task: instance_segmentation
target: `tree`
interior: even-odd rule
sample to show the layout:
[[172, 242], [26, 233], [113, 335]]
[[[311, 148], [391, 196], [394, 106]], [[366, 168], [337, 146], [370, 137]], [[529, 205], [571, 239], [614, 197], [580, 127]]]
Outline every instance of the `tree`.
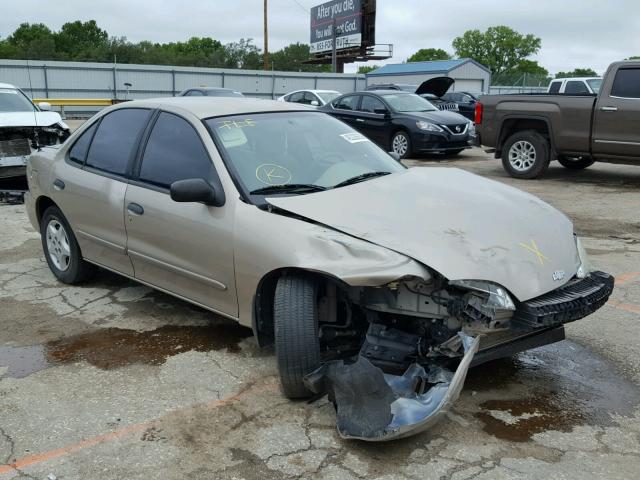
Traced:
[[260, 69], [262, 65], [262, 56], [260, 50], [256, 46], [252, 44], [253, 39], [246, 39], [242, 38], [237, 42], [228, 43], [225, 47], [225, 52], [224, 66], [227, 68], [254, 69]]
[[568, 72], [558, 72], [554, 78], [564, 78], [585, 77], [593, 77], [598, 75], [593, 69], [589, 68], [577, 68], [572, 71]]
[[627, 60], [636, 60], [640, 59], [640, 56], [632, 56], [626, 59]]
[[6, 41], [6, 45], [3, 49], [7, 55], [13, 53], [17, 58], [34, 59], [50, 59], [54, 57], [56, 49], [54, 35], [48, 27], [43, 24], [36, 24], [22, 23]]
[[484, 33], [477, 29], [467, 31], [461, 36], [454, 39], [452, 44], [458, 57], [463, 58], [471, 58], [488, 68], [494, 75], [498, 75], [509, 72], [515, 72], [519, 65], [530, 56], [538, 52], [541, 46], [541, 39], [531, 34], [524, 35], [506, 26], [489, 27]]
[[357, 73], [361, 74], [365, 74], [373, 71], [381, 67], [378, 65], [363, 65], [358, 68]]
[[109, 38], [107, 32], [99, 27], [94, 19], [86, 22], [77, 21], [65, 23], [59, 32], [55, 34], [56, 53], [59, 58], [65, 60], [95, 60], [104, 56], [108, 47]]
[[549, 74], [548, 70], [537, 63], [539, 62], [525, 59], [518, 64], [514, 70], [517, 73], [541, 76], [547, 77]]
[[310, 58], [310, 48], [308, 44], [293, 43], [281, 49], [270, 54], [270, 59], [274, 70], [287, 71], [312, 72], [326, 72], [330, 71], [330, 65], [316, 65], [302, 63]]
[[417, 62], [439, 60], [447, 60], [451, 59], [450, 54], [443, 50], [438, 48], [424, 48], [419, 50], [409, 57], [405, 62]]

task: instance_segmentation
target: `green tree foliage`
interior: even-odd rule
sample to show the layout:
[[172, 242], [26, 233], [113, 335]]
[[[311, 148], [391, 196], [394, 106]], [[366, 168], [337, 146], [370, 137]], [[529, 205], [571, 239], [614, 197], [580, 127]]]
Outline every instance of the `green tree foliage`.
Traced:
[[[244, 39], [226, 44], [209, 37], [194, 37], [182, 42], [156, 43], [148, 41], [130, 42], [124, 37], [110, 37], [93, 19], [85, 22], [77, 21], [65, 23], [58, 32], [53, 32], [44, 24], [22, 24], [8, 37], [0, 40], [0, 58], [9, 59], [29, 59], [110, 62], [127, 63], [171, 65], [224, 68], [262, 69], [262, 51], [254, 44], [252, 39]], [[309, 65], [301, 63], [310, 57], [308, 44], [294, 43], [278, 51], [270, 52], [270, 58], [274, 69], [289, 71], [330, 71], [330, 65]]]
[[585, 77], [593, 77], [598, 75], [593, 69], [589, 68], [577, 68], [572, 71], [568, 72], [558, 72], [554, 78], [564, 78]]
[[452, 44], [457, 56], [461, 58], [471, 58], [485, 66], [495, 75], [517, 72], [518, 67], [530, 56], [538, 52], [541, 46], [541, 39], [530, 34], [524, 35], [506, 26], [489, 27], [484, 33], [477, 29], [466, 31], [462, 36], [455, 38]]
[[417, 62], [439, 60], [447, 60], [451, 59], [451, 55], [445, 51], [441, 49], [437, 48], [424, 48], [419, 50], [412, 55], [407, 59], [407, 62]]
[[361, 74], [365, 74], [373, 71], [381, 67], [378, 65], [363, 65], [358, 68], [357, 73]]
[[640, 59], [640, 56], [632, 56], [626, 59], [627, 60], [636, 60]]

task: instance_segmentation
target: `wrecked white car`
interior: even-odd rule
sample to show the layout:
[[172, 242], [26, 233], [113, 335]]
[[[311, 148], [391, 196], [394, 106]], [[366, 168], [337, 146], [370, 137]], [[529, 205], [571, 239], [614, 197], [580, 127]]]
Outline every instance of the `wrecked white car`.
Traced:
[[604, 304], [614, 288], [612, 276], [592, 269], [567, 217], [539, 199], [507, 186], [452, 168], [406, 168], [359, 133], [327, 114], [286, 103], [251, 99], [177, 98], [128, 102], [105, 110], [82, 126], [62, 147], [33, 154], [27, 164], [31, 191], [26, 200], [31, 221], [41, 233], [45, 257], [53, 273], [63, 282], [75, 283], [88, 279], [96, 264], [251, 326], [260, 345], [275, 344], [282, 389], [290, 399], [328, 393], [337, 408], [338, 430], [343, 437], [377, 441], [407, 436], [432, 426], [459, 396], [469, 366], [563, 339], [563, 324], [589, 315]]
[[40, 107], [36, 107], [22, 91], [13, 85], [0, 83], [0, 199], [14, 200], [21, 199], [23, 193], [27, 188], [25, 173], [27, 156], [33, 151], [43, 146], [54, 145], [63, 142], [69, 135], [69, 128], [62, 120], [59, 113], [41, 110], [50, 108], [49, 104], [43, 102]]

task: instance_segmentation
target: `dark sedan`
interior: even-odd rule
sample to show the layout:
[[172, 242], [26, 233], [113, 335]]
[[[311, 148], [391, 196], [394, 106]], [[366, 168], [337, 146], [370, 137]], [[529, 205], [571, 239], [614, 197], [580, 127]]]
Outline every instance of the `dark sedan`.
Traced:
[[179, 93], [177, 96], [198, 96], [221, 97], [245, 97], [242, 93], [228, 88], [214, 87], [199, 87], [187, 89]]
[[474, 94], [467, 92], [446, 92], [440, 99], [457, 104], [459, 113], [474, 122], [475, 114], [475, 107], [477, 102], [477, 98]]
[[403, 159], [414, 153], [443, 153], [455, 155], [472, 145], [475, 138], [475, 130], [472, 122], [457, 113], [439, 110], [428, 101], [415, 94], [397, 90], [377, 90], [343, 95], [320, 109], [336, 117], [355, 128], [384, 149], [394, 152]]

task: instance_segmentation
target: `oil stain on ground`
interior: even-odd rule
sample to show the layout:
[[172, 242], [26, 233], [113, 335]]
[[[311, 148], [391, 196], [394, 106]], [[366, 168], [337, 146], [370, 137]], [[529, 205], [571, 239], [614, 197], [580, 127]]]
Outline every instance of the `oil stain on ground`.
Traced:
[[252, 335], [251, 330], [233, 322], [204, 326], [164, 326], [155, 330], [140, 332], [133, 330], [114, 328], [108, 328], [81, 334], [49, 342], [45, 344], [25, 347], [0, 347], [0, 368], [4, 368], [4, 372], [0, 371], [0, 378], [5, 377], [21, 378], [48, 367], [63, 364], [84, 361], [101, 369], [108, 370], [134, 364], [161, 365], [168, 357], [193, 350], [200, 352], [225, 349], [233, 354], [240, 351], [239, 342]]
[[485, 431], [499, 438], [516, 442], [525, 442], [537, 433], [549, 430], [570, 431], [575, 426], [584, 424], [605, 426], [613, 424], [612, 415], [631, 415], [640, 400], [640, 388], [622, 377], [610, 363], [573, 342], [566, 341], [522, 353], [514, 357], [488, 363], [470, 370], [465, 386], [466, 390], [476, 390], [485, 398], [495, 392], [499, 398], [482, 401], [479, 405], [480, 410], [474, 415], [483, 422]]

